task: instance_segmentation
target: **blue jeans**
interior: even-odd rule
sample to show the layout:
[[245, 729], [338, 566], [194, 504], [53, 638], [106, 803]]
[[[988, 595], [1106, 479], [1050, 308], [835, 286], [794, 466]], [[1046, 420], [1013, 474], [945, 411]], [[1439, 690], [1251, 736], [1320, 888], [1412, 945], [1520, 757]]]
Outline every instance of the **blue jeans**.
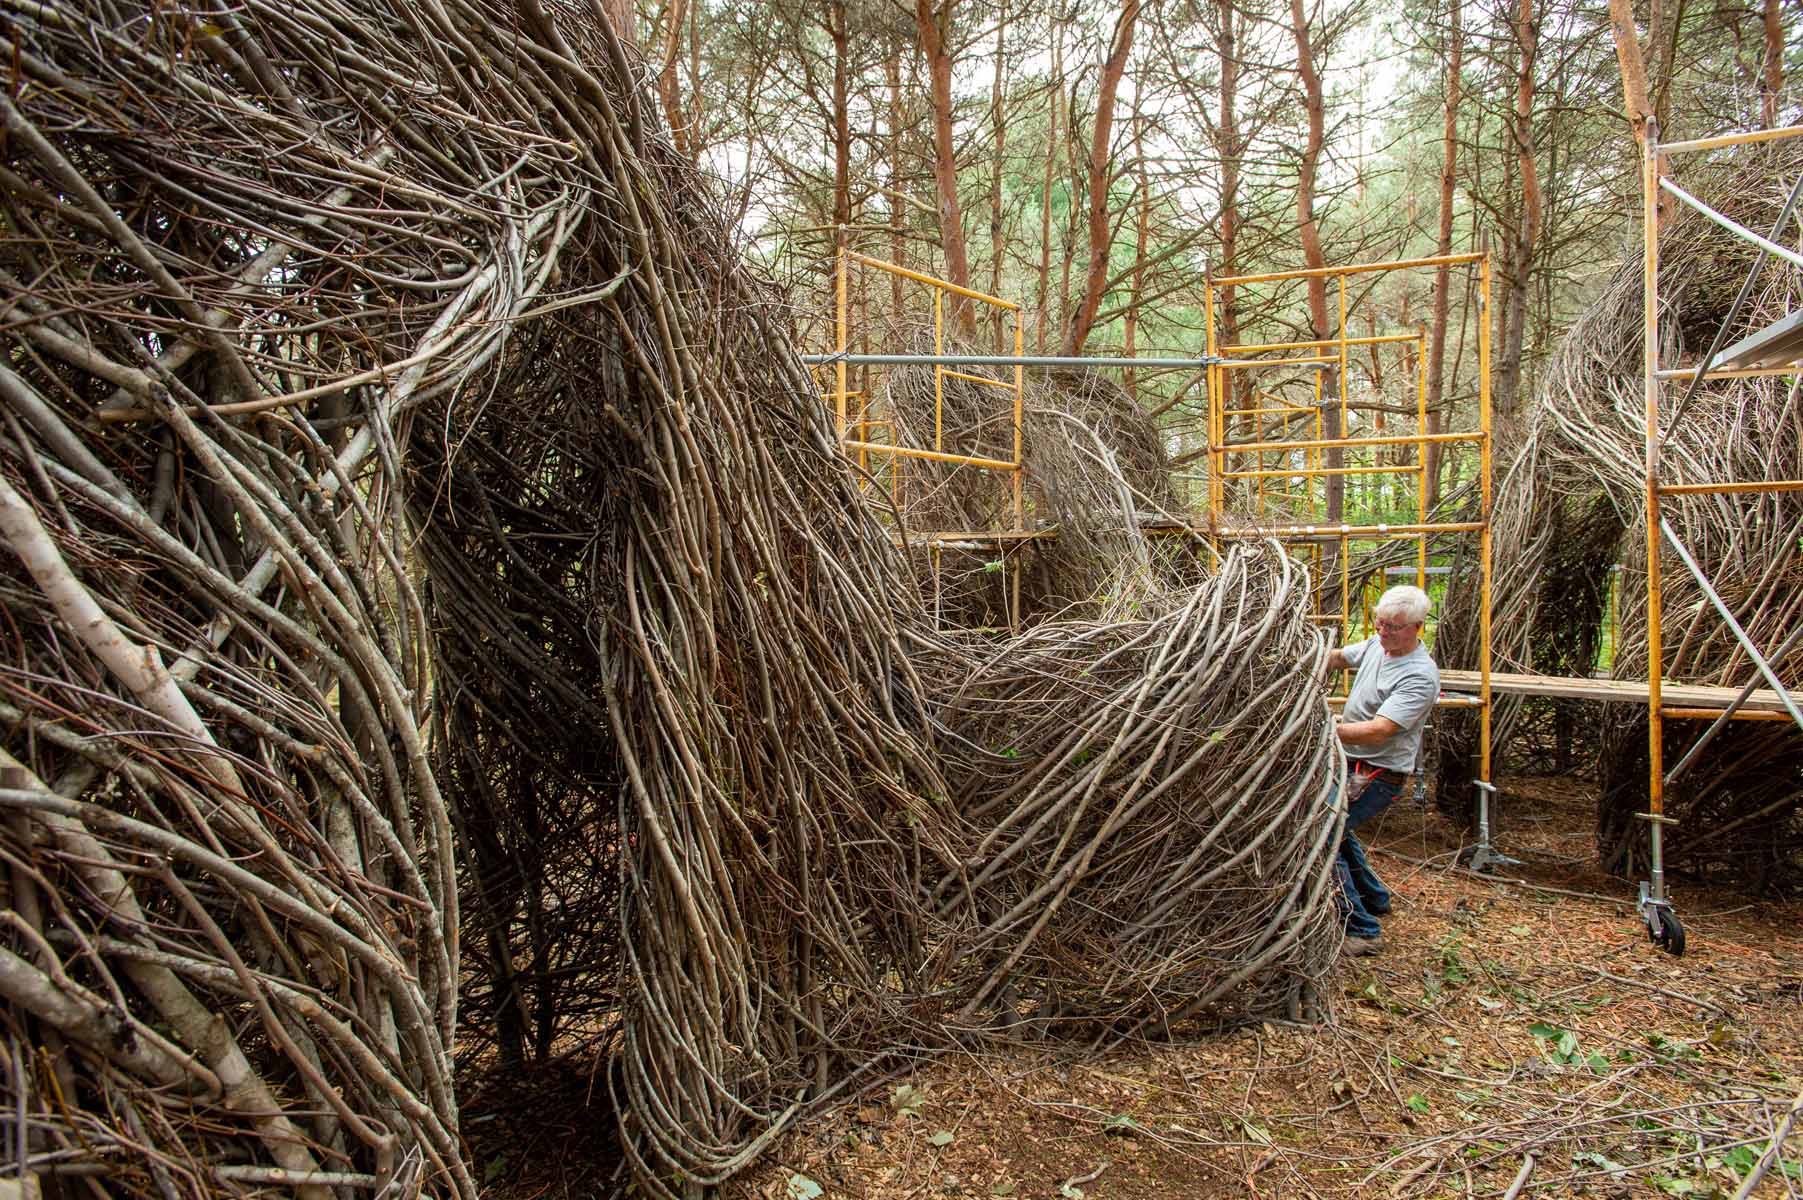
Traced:
[[1338, 906], [1343, 913], [1346, 933], [1351, 936], [1377, 938], [1382, 927], [1376, 918], [1390, 912], [1392, 896], [1375, 874], [1354, 831], [1387, 809], [1400, 791], [1400, 784], [1374, 778], [1349, 807], [1334, 870], [1339, 884]]

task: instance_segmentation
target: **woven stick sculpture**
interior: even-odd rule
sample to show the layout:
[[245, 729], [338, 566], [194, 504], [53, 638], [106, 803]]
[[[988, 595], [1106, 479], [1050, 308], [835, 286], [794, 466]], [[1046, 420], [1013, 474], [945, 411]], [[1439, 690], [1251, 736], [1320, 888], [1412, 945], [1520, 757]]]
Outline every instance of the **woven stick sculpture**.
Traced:
[[752, 275], [712, 194], [659, 131], [627, 50], [582, 6], [380, 3], [349, 9], [308, 0], [198, 9], [51, 2], [12, 14], [0, 287], [10, 354], [0, 369], [0, 606], [9, 653], [0, 664], [0, 843], [8, 908], [0, 948], [0, 1008], [28, 1170], [102, 1172], [111, 1193], [165, 1198], [248, 1192], [476, 1196], [456, 1111], [457, 1077], [587, 1046], [603, 1054], [632, 1178], [649, 1195], [688, 1193], [740, 1171], [800, 1114], [850, 1094], [909, 1054], [983, 1038], [1128, 1036], [1184, 1020], [1302, 1011], [1337, 937], [1325, 895], [1338, 824], [1335, 753], [1301, 576], [1268, 548], [1233, 553], [1203, 586], [1161, 598], [1139, 622], [1047, 624], [1013, 641], [936, 631], [915, 579], [836, 447], [770, 287]]

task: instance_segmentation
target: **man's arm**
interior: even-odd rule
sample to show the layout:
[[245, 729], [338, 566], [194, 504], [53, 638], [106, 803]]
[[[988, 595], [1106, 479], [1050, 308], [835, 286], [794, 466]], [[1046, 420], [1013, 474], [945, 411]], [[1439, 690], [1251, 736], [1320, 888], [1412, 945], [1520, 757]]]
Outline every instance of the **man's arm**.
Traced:
[[1336, 733], [1344, 744], [1357, 746], [1379, 744], [1396, 734], [1402, 727], [1388, 717], [1380, 715], [1364, 721], [1348, 722], [1342, 721], [1336, 725]]
[[1350, 669], [1352, 664], [1348, 662], [1342, 648], [1336, 647], [1329, 651], [1327, 663], [1327, 672], [1330, 676], [1334, 672]]

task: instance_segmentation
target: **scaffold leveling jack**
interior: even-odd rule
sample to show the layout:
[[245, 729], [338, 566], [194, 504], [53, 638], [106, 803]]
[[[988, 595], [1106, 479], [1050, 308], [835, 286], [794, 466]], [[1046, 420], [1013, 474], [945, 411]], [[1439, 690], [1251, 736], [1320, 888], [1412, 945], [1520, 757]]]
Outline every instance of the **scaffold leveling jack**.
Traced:
[[1666, 894], [1663, 860], [1663, 826], [1677, 822], [1663, 814], [1644, 813], [1636, 815], [1649, 822], [1650, 871], [1651, 879], [1640, 883], [1637, 909], [1648, 930], [1649, 938], [1653, 943], [1674, 956], [1681, 956], [1685, 948], [1685, 932]]
[[1500, 867], [1519, 865], [1519, 860], [1500, 853], [1490, 843], [1490, 796], [1496, 792], [1495, 785], [1486, 780], [1479, 779], [1472, 782], [1478, 793], [1478, 842], [1466, 851], [1462, 857], [1465, 865], [1472, 871], [1487, 872]]

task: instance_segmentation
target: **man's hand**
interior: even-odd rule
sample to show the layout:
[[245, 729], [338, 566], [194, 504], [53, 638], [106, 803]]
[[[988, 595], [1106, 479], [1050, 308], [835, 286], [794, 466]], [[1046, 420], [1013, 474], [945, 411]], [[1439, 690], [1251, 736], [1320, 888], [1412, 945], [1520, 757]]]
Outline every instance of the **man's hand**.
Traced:
[[1401, 727], [1390, 718], [1380, 715], [1364, 721], [1348, 722], [1343, 720], [1337, 724], [1336, 731], [1342, 743], [1349, 745], [1373, 745], [1381, 743], [1398, 733]]
[[1330, 650], [1328, 657], [1327, 671], [1330, 675], [1334, 672], [1350, 669], [1350, 665], [1346, 660], [1341, 649], [1337, 647]]

